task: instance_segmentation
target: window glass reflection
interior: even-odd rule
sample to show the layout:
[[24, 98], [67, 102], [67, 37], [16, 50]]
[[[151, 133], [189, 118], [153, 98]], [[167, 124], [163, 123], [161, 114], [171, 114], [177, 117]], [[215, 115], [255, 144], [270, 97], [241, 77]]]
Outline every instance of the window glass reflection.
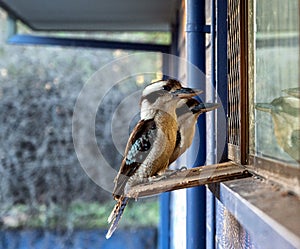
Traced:
[[299, 74], [299, 0], [293, 0], [285, 1], [277, 0], [256, 0], [255, 39], [255, 84], [254, 88], [255, 116], [255, 155], [273, 158], [293, 164], [299, 165], [300, 159], [300, 121], [300, 99]]

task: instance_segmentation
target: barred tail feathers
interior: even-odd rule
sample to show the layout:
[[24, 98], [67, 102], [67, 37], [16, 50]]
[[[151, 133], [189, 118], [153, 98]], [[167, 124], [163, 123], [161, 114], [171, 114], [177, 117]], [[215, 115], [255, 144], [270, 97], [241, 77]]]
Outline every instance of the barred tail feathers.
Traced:
[[116, 229], [121, 218], [125, 208], [128, 202], [128, 198], [126, 197], [120, 197], [120, 198], [116, 204], [109, 217], [108, 218], [108, 223], [111, 223], [110, 227], [106, 235], [106, 239], [109, 239], [112, 235]]

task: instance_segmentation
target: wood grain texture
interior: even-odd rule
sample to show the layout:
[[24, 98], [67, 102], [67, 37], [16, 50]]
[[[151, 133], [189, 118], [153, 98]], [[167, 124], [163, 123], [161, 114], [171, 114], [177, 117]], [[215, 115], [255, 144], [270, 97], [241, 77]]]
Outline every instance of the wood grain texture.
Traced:
[[192, 168], [186, 170], [175, 172], [170, 176], [168, 172], [160, 180], [150, 179], [149, 182], [137, 185], [130, 188], [126, 196], [132, 198], [144, 197], [175, 190], [180, 189], [194, 187], [211, 183], [221, 182], [245, 177], [249, 177], [251, 175], [244, 167], [233, 162], [228, 162], [224, 163]]

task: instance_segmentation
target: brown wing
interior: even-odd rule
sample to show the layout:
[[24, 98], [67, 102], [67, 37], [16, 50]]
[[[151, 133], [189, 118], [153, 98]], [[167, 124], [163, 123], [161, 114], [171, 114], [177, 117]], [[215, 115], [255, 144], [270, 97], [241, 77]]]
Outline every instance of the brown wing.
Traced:
[[156, 135], [156, 125], [153, 119], [147, 120], [140, 120], [132, 132], [129, 138], [125, 151], [124, 158], [122, 162], [117, 176], [115, 180], [115, 186], [113, 194], [116, 198], [123, 194], [125, 186], [130, 176], [134, 174], [145, 159], [148, 154], [155, 139]]

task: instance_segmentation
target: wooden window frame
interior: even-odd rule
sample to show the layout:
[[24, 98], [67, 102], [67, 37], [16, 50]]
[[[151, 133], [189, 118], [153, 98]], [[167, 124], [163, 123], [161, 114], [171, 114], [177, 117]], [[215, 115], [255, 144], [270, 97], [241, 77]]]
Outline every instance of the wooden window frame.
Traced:
[[252, 66], [254, 59], [254, 48], [253, 43], [249, 42], [253, 38], [254, 32], [254, 8], [253, 1], [249, 0], [245, 1], [241, 0], [240, 3], [241, 18], [240, 22], [241, 28], [240, 44], [241, 50], [240, 66], [241, 84], [240, 93], [241, 99], [239, 108], [243, 108], [240, 117], [241, 121], [240, 126], [240, 134], [241, 142], [239, 148], [229, 145], [228, 152], [229, 156], [233, 160], [243, 165], [253, 176], [249, 178], [229, 181], [220, 183], [210, 184], [209, 188], [218, 199], [235, 217], [238, 221], [249, 234], [254, 242], [265, 248], [300, 248], [300, 231], [299, 220], [300, 202], [299, 198], [300, 194], [300, 170], [282, 162], [256, 156], [252, 155], [249, 150], [251, 141], [249, 140], [250, 126], [250, 122], [249, 118], [254, 109], [250, 104], [254, 100], [248, 97], [252, 95], [249, 92], [249, 85], [254, 83], [254, 67]]
[[[253, 97], [249, 91], [249, 85], [254, 85], [254, 59], [255, 61], [254, 52], [255, 48], [253, 43], [249, 42], [250, 40], [254, 41], [254, 30], [255, 22], [253, 1], [247, 0], [246, 2], [242, 1], [244, 6], [240, 7], [243, 12], [244, 10], [244, 18], [242, 18], [241, 23], [243, 34], [241, 37], [242, 49], [241, 61], [242, 61], [241, 67], [242, 87], [243, 88], [242, 93], [251, 98], [246, 98], [240, 105], [248, 108], [241, 117], [242, 127], [242, 133], [241, 137], [244, 139], [245, 143], [241, 150], [242, 163], [247, 166], [247, 169], [251, 172], [265, 177], [265, 178], [278, 183], [286, 189], [295, 193], [300, 196], [300, 169], [293, 167], [288, 164], [281, 161], [255, 155], [250, 152], [250, 146], [249, 133], [254, 134], [254, 131], [251, 131], [249, 118], [251, 114], [253, 115], [254, 111], [254, 107], [249, 104], [254, 102]], [[242, 59], [243, 58], [249, 58], [247, 59]]]
[[254, 15], [253, 17], [254, 10], [253, 1], [249, 0], [244, 1], [240, 0], [240, 58], [240, 104], [240, 131], [239, 136], [240, 138], [239, 147], [228, 143], [228, 159], [245, 166], [252, 173], [264, 176], [269, 179], [281, 184], [286, 188], [300, 195], [300, 170], [294, 167], [289, 166], [289, 164], [276, 160], [251, 154], [250, 149], [250, 139], [249, 134], [254, 132], [250, 130], [250, 121], [249, 119], [250, 115], [254, 113], [254, 107], [249, 104], [253, 101], [249, 88], [250, 85], [254, 85], [254, 74], [255, 76], [254, 67], [254, 48], [253, 43], [249, 42], [250, 40], [254, 40]]

